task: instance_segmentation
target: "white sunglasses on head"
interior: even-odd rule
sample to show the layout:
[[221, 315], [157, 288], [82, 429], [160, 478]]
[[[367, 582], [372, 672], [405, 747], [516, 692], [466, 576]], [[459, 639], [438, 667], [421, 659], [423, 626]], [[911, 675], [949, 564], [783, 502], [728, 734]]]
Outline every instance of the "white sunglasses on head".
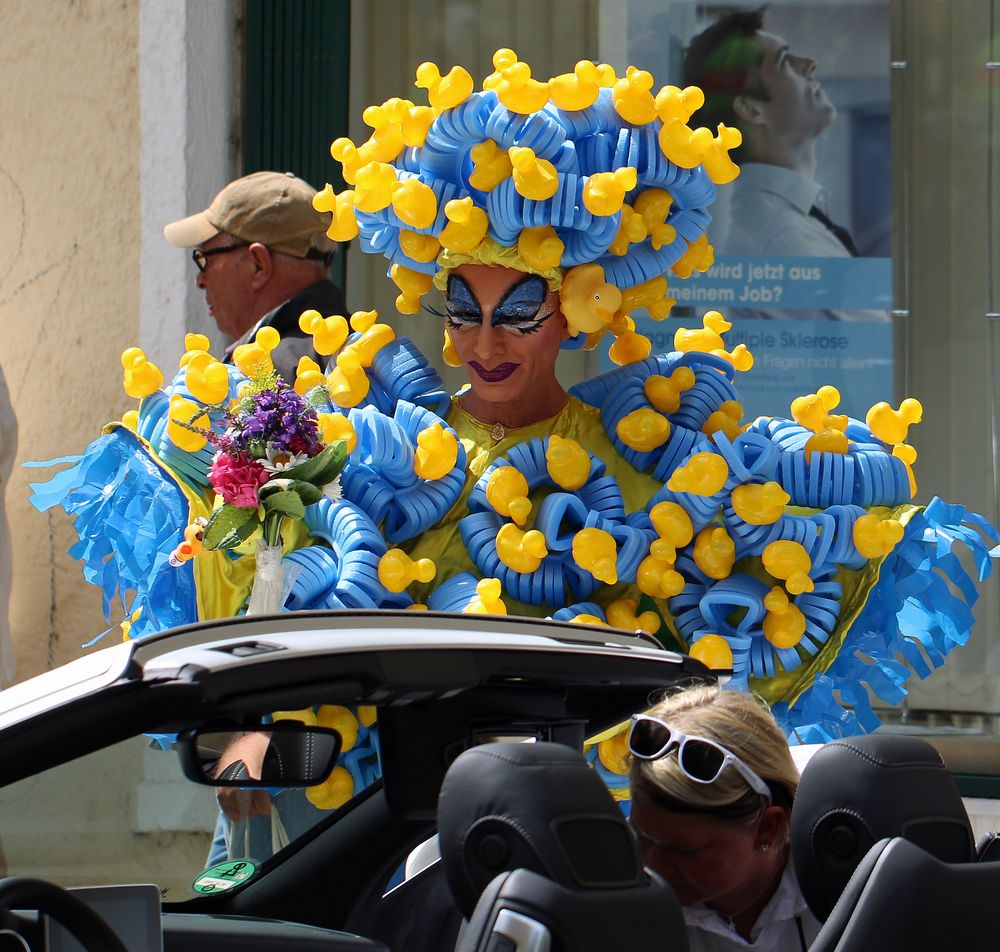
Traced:
[[711, 739], [685, 734], [661, 719], [650, 715], [641, 714], [633, 716], [628, 735], [628, 748], [631, 754], [639, 760], [652, 761], [666, 756], [671, 750], [676, 749], [678, 765], [686, 777], [696, 783], [707, 784], [714, 783], [728, 766], [734, 767], [753, 790], [767, 799], [769, 804], [773, 802], [771, 791], [761, 777], [741, 759], [721, 745]]

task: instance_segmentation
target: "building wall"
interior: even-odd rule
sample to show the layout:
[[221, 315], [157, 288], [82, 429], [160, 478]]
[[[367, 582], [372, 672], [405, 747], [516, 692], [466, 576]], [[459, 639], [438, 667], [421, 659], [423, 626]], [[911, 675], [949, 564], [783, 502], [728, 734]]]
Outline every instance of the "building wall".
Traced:
[[[48, 470], [24, 469], [21, 463], [75, 454], [134, 403], [122, 391], [121, 351], [140, 344], [169, 376], [182, 349], [184, 331], [210, 329], [189, 257], [163, 240], [162, 225], [205, 206], [238, 166], [239, 5], [235, 2], [187, 3], [181, 0], [89, 0], [85, 3], [42, 1], [4, 4], [0, 59], [5, 64], [0, 99], [5, 134], [0, 139], [0, 360], [18, 425], [18, 449], [4, 498], [10, 529], [12, 581], [8, 612], [19, 681], [80, 654], [84, 642], [106, 629], [99, 590], [83, 581], [79, 563], [66, 553], [75, 540], [70, 519], [59, 509], [41, 515], [28, 503], [29, 483], [48, 479]], [[4, 593], [0, 591], [0, 635], [4, 634]]]
[[[138, 0], [96, 0], [86, 3], [5, 4], [0, 59], [5, 65], [0, 104], [5, 126], [0, 155], [0, 353], [19, 427], [18, 464], [72, 453], [122, 408], [119, 342], [138, 340], [139, 296], [139, 199]], [[27, 505], [28, 483], [42, 474], [16, 466], [6, 492], [13, 552], [13, 590], [10, 607], [20, 679], [78, 654], [81, 634], [103, 631], [99, 598], [85, 589], [78, 565], [63, 554], [73, 541], [71, 525], [61, 512], [43, 516]]]

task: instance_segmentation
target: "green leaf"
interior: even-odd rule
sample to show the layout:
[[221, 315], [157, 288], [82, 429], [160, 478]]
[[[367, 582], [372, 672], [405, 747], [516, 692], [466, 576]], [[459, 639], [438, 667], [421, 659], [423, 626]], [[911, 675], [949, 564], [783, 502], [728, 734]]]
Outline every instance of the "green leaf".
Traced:
[[293, 484], [293, 479], [283, 478], [273, 478], [258, 489], [258, 496], [262, 502], [269, 497], [279, 492], [289, 491]]
[[292, 481], [289, 489], [299, 495], [304, 506], [309, 506], [319, 501], [323, 496], [322, 489], [314, 484], [298, 480]]
[[323, 486], [330, 482], [339, 474], [347, 455], [346, 448], [347, 444], [345, 440], [340, 440], [324, 448], [320, 453], [298, 465], [283, 472], [284, 476], [300, 481], [308, 482], [316, 486]]
[[289, 490], [272, 493], [265, 499], [261, 500], [266, 514], [279, 514], [294, 519], [302, 519], [304, 515], [304, 508], [303, 501], [296, 492]]
[[245, 541], [260, 527], [261, 523], [256, 507], [237, 507], [230, 504], [225, 504], [213, 512], [204, 533], [203, 544], [205, 549], [216, 550], [233, 548]]

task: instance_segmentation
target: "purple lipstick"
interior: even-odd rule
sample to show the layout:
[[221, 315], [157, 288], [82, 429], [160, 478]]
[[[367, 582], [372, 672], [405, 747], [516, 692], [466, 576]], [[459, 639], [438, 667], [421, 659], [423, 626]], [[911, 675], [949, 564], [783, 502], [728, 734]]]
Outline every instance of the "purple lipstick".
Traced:
[[516, 363], [509, 362], [500, 364], [493, 368], [488, 370], [475, 361], [470, 361], [469, 365], [477, 374], [482, 379], [487, 382], [500, 382], [508, 378], [520, 365]]

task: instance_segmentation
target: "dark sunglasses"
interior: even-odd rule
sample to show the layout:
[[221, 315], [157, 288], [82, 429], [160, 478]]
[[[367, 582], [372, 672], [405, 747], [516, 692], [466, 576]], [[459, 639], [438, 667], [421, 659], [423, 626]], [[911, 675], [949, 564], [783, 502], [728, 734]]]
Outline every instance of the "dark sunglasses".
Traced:
[[206, 250], [199, 248], [192, 249], [191, 255], [192, 259], [200, 271], [204, 272], [207, 266], [208, 260], [211, 256], [228, 252], [241, 248], [247, 247], [246, 243], [227, 245]]
[[650, 761], [660, 759], [676, 748], [678, 764], [686, 777], [695, 783], [708, 784], [714, 783], [728, 766], [733, 766], [754, 791], [772, 802], [772, 795], [767, 785], [758, 774], [737, 756], [718, 743], [709, 739], [685, 734], [658, 718], [645, 714], [632, 717], [628, 738], [628, 748], [632, 756], [640, 760]]

